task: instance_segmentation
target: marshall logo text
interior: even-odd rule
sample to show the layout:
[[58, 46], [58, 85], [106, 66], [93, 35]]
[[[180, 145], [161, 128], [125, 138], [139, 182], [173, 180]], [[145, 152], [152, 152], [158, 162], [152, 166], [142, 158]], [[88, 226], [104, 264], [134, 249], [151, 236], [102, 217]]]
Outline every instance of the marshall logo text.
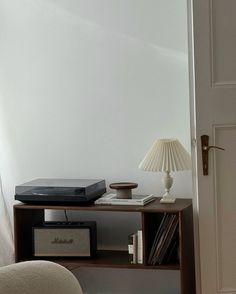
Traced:
[[55, 239], [51, 241], [51, 244], [71, 244], [75, 241], [72, 239], [64, 239], [56, 237], [57, 238], [53, 238]]

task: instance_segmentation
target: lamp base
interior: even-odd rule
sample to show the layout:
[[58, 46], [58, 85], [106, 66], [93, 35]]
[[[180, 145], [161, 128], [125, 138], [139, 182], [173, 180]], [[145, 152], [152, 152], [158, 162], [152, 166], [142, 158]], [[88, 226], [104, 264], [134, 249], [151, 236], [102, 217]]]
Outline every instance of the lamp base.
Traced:
[[160, 201], [160, 203], [167, 203], [172, 204], [170, 203], [175, 203], [176, 199], [172, 197], [163, 197]]
[[170, 172], [168, 171], [166, 171], [166, 173], [162, 180], [163, 183], [165, 187], [165, 193], [163, 195], [161, 201], [160, 199], [160, 203], [175, 203], [175, 199], [170, 193], [170, 188], [171, 188], [173, 183], [173, 179], [170, 175]]
[[166, 191], [162, 197], [162, 200], [161, 198], [160, 203], [175, 203], [175, 199], [176, 200], [169, 192], [170, 191]]

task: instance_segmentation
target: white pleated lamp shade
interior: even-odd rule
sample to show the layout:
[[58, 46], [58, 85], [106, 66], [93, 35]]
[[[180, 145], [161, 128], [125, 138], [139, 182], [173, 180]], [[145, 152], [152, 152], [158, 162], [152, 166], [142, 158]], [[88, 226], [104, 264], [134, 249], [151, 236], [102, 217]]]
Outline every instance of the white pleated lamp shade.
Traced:
[[191, 169], [191, 159], [190, 155], [183, 146], [177, 139], [160, 139], [156, 140], [144, 158], [140, 163], [139, 168], [145, 171], [150, 171], [154, 172], [161, 171], [176, 171], [187, 170]]

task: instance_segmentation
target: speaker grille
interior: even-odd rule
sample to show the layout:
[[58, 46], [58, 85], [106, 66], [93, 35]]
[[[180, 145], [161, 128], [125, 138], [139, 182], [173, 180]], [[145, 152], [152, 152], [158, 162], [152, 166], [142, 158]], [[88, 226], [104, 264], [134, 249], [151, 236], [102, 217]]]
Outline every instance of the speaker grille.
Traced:
[[60, 256], [89, 257], [91, 256], [90, 239], [90, 230], [87, 228], [49, 228], [51, 229], [43, 228], [34, 228], [34, 256]]

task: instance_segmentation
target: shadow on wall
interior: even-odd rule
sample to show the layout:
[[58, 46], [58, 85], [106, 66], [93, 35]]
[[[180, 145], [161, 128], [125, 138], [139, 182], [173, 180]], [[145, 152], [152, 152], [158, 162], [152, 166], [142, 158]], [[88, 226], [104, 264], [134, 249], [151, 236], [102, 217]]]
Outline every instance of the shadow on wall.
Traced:
[[[40, 177], [93, 178], [105, 178], [107, 183], [127, 180], [139, 183], [139, 193], [152, 193], [161, 189], [161, 174], [143, 172], [138, 169], [138, 165], [153, 141], [158, 138], [177, 137], [186, 147], [190, 146], [188, 91], [187, 35], [177, 35], [186, 33], [187, 17], [185, 0], [174, 1], [170, 0], [147, 1], [128, 0], [117, 1], [49, 0], [22, 1], [14, 0], [2, 0], [0, 14], [0, 45], [1, 49], [0, 58], [0, 107], [3, 114], [0, 118], [3, 130], [0, 145], [0, 164], [5, 194], [8, 199], [8, 206], [11, 212], [15, 185]], [[83, 269], [76, 271], [88, 293], [133, 293], [152, 294], [153, 290], [162, 293], [175, 293], [178, 288], [178, 272], [135, 271]], [[191, 196], [191, 173], [182, 173], [175, 177], [175, 189], [181, 197]]]

